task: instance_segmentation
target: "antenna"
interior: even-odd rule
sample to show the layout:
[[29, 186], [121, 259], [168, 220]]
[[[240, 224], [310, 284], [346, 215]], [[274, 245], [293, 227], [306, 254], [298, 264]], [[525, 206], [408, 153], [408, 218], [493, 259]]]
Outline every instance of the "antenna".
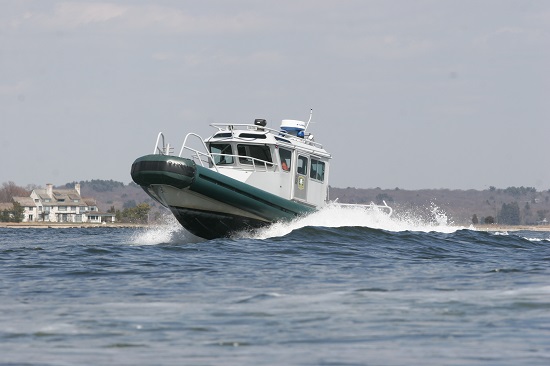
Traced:
[[313, 109], [310, 109], [310, 116], [308, 121], [305, 127], [304, 131], [307, 130], [308, 127], [312, 119]]

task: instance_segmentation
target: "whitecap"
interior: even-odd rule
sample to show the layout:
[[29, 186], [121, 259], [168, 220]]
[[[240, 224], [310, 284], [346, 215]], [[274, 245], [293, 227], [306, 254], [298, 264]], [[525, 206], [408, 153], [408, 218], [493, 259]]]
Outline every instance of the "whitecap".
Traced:
[[148, 228], [133, 234], [130, 243], [134, 245], [146, 245], [169, 244], [196, 243], [206, 240], [194, 235], [184, 229], [173, 215], [166, 213], [161, 218], [159, 224], [148, 227]]
[[335, 227], [343, 227], [348, 226], [372, 228], [395, 232], [406, 231], [435, 232], [452, 233], [465, 228], [460, 226], [455, 226], [446, 213], [432, 202], [429, 212], [430, 217], [425, 217], [420, 214], [407, 210], [397, 211], [390, 217], [384, 210], [362, 206], [344, 206], [336, 204], [330, 204], [320, 210], [288, 222], [279, 222], [252, 232], [242, 232], [235, 234], [236, 238], [250, 237], [261, 239], [284, 236], [295, 230], [308, 226]]

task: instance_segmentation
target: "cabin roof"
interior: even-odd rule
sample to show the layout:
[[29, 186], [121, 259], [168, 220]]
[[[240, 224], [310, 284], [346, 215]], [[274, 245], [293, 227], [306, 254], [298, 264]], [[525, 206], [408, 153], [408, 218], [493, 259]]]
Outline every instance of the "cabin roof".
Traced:
[[285, 146], [312, 154], [327, 158], [331, 157], [329, 153], [323, 149], [322, 145], [308, 138], [309, 134], [304, 137], [299, 137], [289, 134], [284, 131], [280, 131], [254, 125], [236, 125], [212, 124], [218, 131], [210, 137], [206, 139], [206, 143], [215, 143], [228, 142], [247, 144], [268, 144]]

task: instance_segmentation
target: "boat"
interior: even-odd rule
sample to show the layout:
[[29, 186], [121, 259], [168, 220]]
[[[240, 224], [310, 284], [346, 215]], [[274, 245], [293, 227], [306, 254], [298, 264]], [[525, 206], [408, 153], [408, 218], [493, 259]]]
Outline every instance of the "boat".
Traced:
[[[135, 159], [131, 169], [132, 179], [153, 199], [169, 209], [183, 227], [196, 236], [207, 239], [231, 236], [235, 232], [254, 229], [282, 221], [288, 221], [321, 209], [329, 203], [329, 170], [331, 156], [308, 130], [313, 115], [311, 110], [308, 122], [289, 119], [282, 120], [279, 129], [269, 128], [265, 119], [257, 119], [251, 124], [218, 123], [210, 124], [216, 131], [206, 139], [193, 132], [186, 135], [178, 155], [175, 155], [174, 147], [166, 141], [163, 132], [158, 133], [153, 153]], [[362, 205], [372, 208], [380, 208], [391, 214], [391, 209], [384, 201], [384, 205]]]

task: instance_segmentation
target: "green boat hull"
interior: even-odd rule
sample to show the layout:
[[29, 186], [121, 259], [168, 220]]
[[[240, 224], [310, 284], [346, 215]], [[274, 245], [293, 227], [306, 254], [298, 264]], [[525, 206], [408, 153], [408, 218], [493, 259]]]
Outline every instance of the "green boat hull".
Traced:
[[[291, 220], [301, 215], [312, 212], [316, 208], [301, 203], [283, 198], [201, 166], [189, 159], [157, 154], [140, 157], [133, 163], [131, 173], [133, 181], [142, 187], [151, 197], [170, 209], [182, 226], [195, 235], [208, 239], [230, 236], [234, 232], [258, 228], [278, 221]], [[204, 207], [189, 204], [190, 198], [195, 199], [200, 196], [211, 202], [217, 203], [227, 209], [223, 210], [212, 209], [212, 204]], [[165, 191], [177, 192], [171, 195], [164, 194]]]

